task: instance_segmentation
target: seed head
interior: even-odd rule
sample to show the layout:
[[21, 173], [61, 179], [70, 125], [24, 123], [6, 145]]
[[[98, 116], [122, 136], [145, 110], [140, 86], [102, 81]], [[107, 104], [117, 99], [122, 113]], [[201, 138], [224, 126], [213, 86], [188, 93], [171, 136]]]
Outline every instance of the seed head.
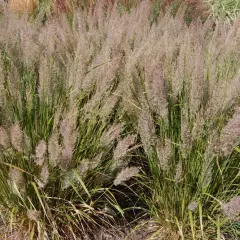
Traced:
[[182, 168], [182, 163], [180, 160], [177, 165], [176, 170], [175, 177], [174, 178], [176, 182], [180, 182], [182, 179], [183, 170], [182, 172], [183, 169]]
[[28, 219], [33, 221], [37, 222], [40, 216], [40, 211], [34, 210], [28, 210], [27, 213]]
[[131, 178], [135, 176], [139, 173], [139, 168], [135, 167], [131, 167], [127, 168], [121, 171], [118, 175], [114, 181], [114, 185], [116, 186], [121, 184], [125, 182]]
[[188, 206], [188, 210], [192, 211], [193, 212], [197, 209], [198, 205], [199, 204], [195, 201], [194, 201], [190, 202], [190, 204]]
[[227, 125], [223, 128], [220, 138], [219, 148], [221, 152], [222, 152], [224, 156], [227, 156], [231, 154], [233, 150], [233, 147], [238, 145], [240, 142], [240, 108], [238, 108], [236, 112], [232, 118], [228, 121]]
[[45, 156], [47, 149], [47, 145], [45, 141], [43, 140], [41, 140], [38, 144], [36, 148], [36, 156], [35, 161], [37, 165], [42, 166], [44, 162], [45, 158]]
[[9, 171], [9, 178], [12, 189], [15, 194], [17, 194], [17, 192], [14, 188], [14, 186], [17, 188], [20, 193], [25, 194], [26, 190], [26, 181], [24, 177], [22, 172], [19, 170], [15, 168], [11, 168]]
[[62, 149], [58, 141], [58, 139], [59, 137], [57, 132], [55, 131], [54, 131], [51, 136], [48, 142], [48, 148], [49, 158], [49, 162], [52, 167], [56, 167], [60, 161], [61, 157], [61, 153]]
[[156, 139], [155, 128], [153, 120], [150, 114], [145, 111], [142, 111], [142, 112], [139, 119], [139, 132], [144, 149], [147, 153], [149, 152], [152, 146], [153, 146]]
[[111, 126], [108, 130], [103, 133], [100, 140], [100, 144], [105, 147], [108, 147], [112, 145], [110, 144], [113, 144], [115, 140], [119, 138], [120, 136], [120, 134], [123, 124], [115, 124]]
[[116, 161], [124, 157], [128, 153], [129, 147], [130, 147], [134, 144], [136, 136], [134, 135], [130, 135], [126, 137], [120, 141], [119, 142], [114, 152], [114, 160]]
[[171, 141], [170, 139], [166, 139], [164, 145], [160, 139], [157, 139], [156, 149], [158, 158], [159, 160], [159, 164], [162, 170], [167, 170], [169, 166], [169, 159], [171, 155], [171, 151], [172, 149], [171, 145]]
[[4, 149], [8, 149], [10, 146], [10, 141], [9, 136], [6, 131], [1, 125], [0, 128], [0, 146]]
[[45, 162], [41, 169], [40, 178], [40, 179], [42, 182], [43, 186], [45, 186], [47, 184], [49, 176], [49, 170], [47, 162], [46, 164]]
[[20, 126], [18, 122], [16, 123], [15, 124], [11, 126], [10, 131], [11, 143], [15, 150], [17, 150], [19, 152], [23, 152], [23, 142], [24, 138], [23, 137], [23, 133]]
[[73, 148], [69, 147], [64, 148], [62, 149], [61, 160], [60, 159], [59, 165], [62, 171], [67, 171], [68, 168], [71, 163], [73, 155]]
[[224, 214], [230, 219], [234, 221], [240, 221], [240, 196], [237, 196], [233, 197], [230, 201], [226, 203], [222, 203], [221, 207], [223, 211]]

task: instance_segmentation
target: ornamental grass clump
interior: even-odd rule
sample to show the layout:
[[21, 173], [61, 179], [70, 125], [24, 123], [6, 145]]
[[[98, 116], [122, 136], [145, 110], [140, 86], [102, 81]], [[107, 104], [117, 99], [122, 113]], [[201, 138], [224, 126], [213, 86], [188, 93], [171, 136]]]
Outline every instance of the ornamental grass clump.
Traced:
[[6, 238], [10, 238], [12, 234], [19, 234], [36, 239], [79, 239], [87, 236], [92, 239], [99, 239], [99, 229], [108, 232], [113, 230], [120, 234], [118, 225], [134, 219], [147, 219], [155, 222], [155, 237], [165, 229], [164, 235], [192, 239], [216, 239], [222, 236], [239, 237], [239, 227], [237, 220], [225, 215], [230, 204], [236, 205], [239, 192], [240, 155], [238, 134], [239, 130], [240, 78], [239, 32], [238, 21], [231, 25], [220, 22], [214, 23], [210, 18], [206, 21], [195, 20], [187, 24], [185, 20], [186, 9], [182, 8], [173, 16], [171, 11], [160, 12], [156, 21], [152, 21], [152, 9], [149, 1], [142, 1], [140, 5], [129, 12], [119, 12], [117, 4], [105, 7], [99, 1], [90, 12], [77, 10], [70, 18], [62, 15], [55, 18], [43, 19], [41, 13], [34, 19], [5, 12], [0, 19], [0, 159], [0, 203], [1, 215], [6, 225]]
[[[4, 218], [11, 228], [7, 228], [7, 232], [11, 233], [13, 227], [15, 232], [22, 231], [25, 236], [52, 238], [73, 237], [77, 238], [89, 234], [99, 228], [109, 227], [114, 221], [117, 214], [124, 212], [120, 207], [114, 194], [110, 193], [110, 188], [115, 178], [122, 168], [126, 167], [134, 154], [134, 136], [127, 130], [125, 121], [119, 121], [121, 108], [117, 108], [121, 101], [120, 90], [118, 86], [120, 78], [119, 74], [121, 54], [117, 52], [112, 56], [111, 50], [106, 51], [99, 46], [98, 37], [92, 35], [96, 29], [94, 18], [89, 20], [81, 13], [77, 13], [73, 23], [74, 31], [64, 18], [58, 21], [52, 20], [42, 26], [39, 19], [30, 24], [25, 16], [20, 17], [6, 12], [1, 22], [1, 42], [1, 83], [3, 87], [0, 118], [1, 128], [1, 186], [3, 190], [0, 195], [1, 205], [4, 209]], [[124, 154], [121, 153], [121, 161], [114, 154], [117, 143], [121, 139], [126, 142], [124, 146]], [[108, 106], [110, 110], [106, 110], [106, 99], [117, 98], [117, 102], [108, 101]], [[87, 31], [85, 24], [88, 20], [92, 33]], [[24, 221], [24, 228], [29, 230], [21, 230], [20, 221]], [[104, 10], [100, 6], [97, 14], [104, 14]], [[25, 23], [24, 28], [20, 27], [19, 21]], [[92, 49], [87, 48], [89, 40], [92, 45]], [[15, 209], [12, 216], [11, 210], [6, 209]], [[108, 45], [102, 47], [109, 49]]]

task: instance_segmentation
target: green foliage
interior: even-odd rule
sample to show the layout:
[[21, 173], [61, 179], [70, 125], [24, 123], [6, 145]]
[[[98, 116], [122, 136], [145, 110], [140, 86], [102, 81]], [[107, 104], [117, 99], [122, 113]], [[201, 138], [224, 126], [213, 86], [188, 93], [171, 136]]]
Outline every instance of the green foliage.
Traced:
[[235, 0], [208, 0], [208, 4], [210, 5], [212, 10], [212, 14], [215, 18], [220, 19], [227, 19], [231, 21], [232, 21], [238, 17], [240, 12], [240, 2]]

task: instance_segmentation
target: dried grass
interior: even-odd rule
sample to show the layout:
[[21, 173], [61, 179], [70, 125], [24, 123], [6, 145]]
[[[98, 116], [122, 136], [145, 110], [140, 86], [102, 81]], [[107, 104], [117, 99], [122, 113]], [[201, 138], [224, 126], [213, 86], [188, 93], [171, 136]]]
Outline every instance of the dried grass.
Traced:
[[35, 0], [9, 0], [9, 1], [8, 5], [10, 10], [14, 12], [19, 12], [21, 13], [26, 12], [33, 13], [37, 6], [37, 1]]

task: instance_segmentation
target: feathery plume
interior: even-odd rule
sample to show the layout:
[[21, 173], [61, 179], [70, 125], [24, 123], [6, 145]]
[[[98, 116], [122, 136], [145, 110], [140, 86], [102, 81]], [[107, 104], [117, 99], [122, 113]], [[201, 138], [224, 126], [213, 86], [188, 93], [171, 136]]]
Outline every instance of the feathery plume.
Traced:
[[10, 127], [10, 133], [11, 143], [15, 150], [17, 150], [19, 152], [23, 152], [24, 148], [23, 150], [23, 133], [20, 126], [18, 122], [15, 123], [15, 124]]
[[126, 137], [118, 142], [118, 144], [115, 150], [114, 151], [114, 156], [113, 156], [115, 161], [117, 161], [122, 158], [125, 157], [128, 152], [129, 148], [130, 147], [134, 144], [136, 136], [134, 135], [130, 135]]
[[67, 119], [63, 119], [60, 124], [60, 131], [61, 135], [65, 138], [63, 139], [67, 139], [69, 138], [71, 133], [70, 133], [69, 129], [70, 131], [69, 120]]
[[157, 139], [156, 149], [158, 158], [159, 160], [159, 164], [162, 170], [167, 170], [169, 166], [169, 161], [171, 154], [172, 147], [171, 146], [171, 141], [170, 139], [166, 139], [164, 145], [160, 139]]
[[204, 89], [205, 85], [204, 80], [205, 82], [204, 71], [204, 56], [202, 46], [198, 46], [197, 41], [196, 44], [196, 50], [191, 50], [194, 52], [191, 54], [193, 59], [191, 59], [193, 64], [192, 75], [188, 83], [190, 89], [189, 90], [189, 99], [190, 113], [191, 117], [195, 115], [197, 112], [201, 104], [202, 104], [204, 95], [206, 91], [206, 89]]
[[55, 131], [58, 126], [60, 122], [60, 119], [62, 111], [62, 106], [59, 106], [56, 111], [54, 115], [54, 117], [53, 130]]
[[176, 171], [174, 179], [177, 183], [181, 181], [182, 179], [183, 170], [182, 167], [182, 163], [183, 162], [179, 161], [176, 167]]
[[50, 94], [52, 89], [52, 85], [51, 72], [49, 65], [50, 65], [48, 61], [47, 57], [43, 58], [40, 58], [39, 65], [39, 80], [38, 93], [41, 100], [42, 101], [44, 102], [46, 98], [50, 98]]
[[0, 127], [0, 146], [4, 149], [8, 149], [10, 146], [10, 139], [8, 134], [6, 130], [1, 126]]
[[36, 177], [34, 177], [34, 179], [38, 187], [42, 189], [44, 188], [44, 183], [41, 181], [43, 180], [41, 180]]
[[225, 216], [226, 216], [230, 219], [234, 221], [240, 221], [240, 196], [234, 196], [230, 201], [226, 203], [222, 203], [221, 206], [222, 209]]
[[67, 147], [62, 149], [61, 158], [59, 163], [59, 167], [60, 167], [62, 171], [66, 171], [70, 165], [72, 160], [73, 154], [73, 149], [71, 147]]
[[188, 206], [188, 210], [193, 211], [191, 212], [195, 212], [198, 206], [198, 203], [195, 201], [191, 201], [193, 202], [190, 202]]
[[164, 79], [163, 70], [161, 65], [156, 63], [155, 60], [146, 58], [145, 63], [145, 82], [146, 90], [148, 98], [148, 102], [150, 103], [152, 110], [159, 114], [166, 122], [167, 120], [168, 106], [167, 97], [167, 93], [166, 80]]
[[[102, 152], [97, 155], [97, 156], [92, 159], [82, 159], [80, 163], [77, 167], [76, 169], [81, 177], [85, 177], [85, 176], [87, 172], [92, 170], [98, 166], [101, 161], [103, 153], [104, 152]], [[63, 177], [62, 185], [63, 183], [63, 188], [67, 188], [72, 185], [70, 184], [76, 182], [77, 179], [73, 171], [68, 171], [69, 172], [66, 172], [64, 179]]]
[[214, 157], [214, 155], [210, 154], [206, 152], [205, 152], [204, 156], [204, 160], [202, 172], [202, 185], [205, 187], [209, 185], [212, 180], [212, 164]]
[[80, 176], [84, 176], [86, 173], [86, 172], [90, 170], [91, 166], [90, 162], [92, 161], [89, 159], [83, 159], [80, 163], [77, 168], [80, 175]]
[[27, 213], [28, 219], [33, 221], [37, 222], [40, 216], [40, 211], [34, 210], [28, 210]]
[[76, 181], [76, 177], [73, 171], [71, 170], [69, 171], [67, 171], [64, 176], [61, 180], [62, 184], [62, 188], [65, 189], [71, 186], [71, 184], [75, 183]]
[[220, 136], [219, 144], [219, 148], [221, 152], [222, 152], [224, 156], [227, 156], [231, 154], [233, 150], [233, 147], [238, 145], [240, 142], [240, 109], [239, 107], [233, 117], [229, 120], [227, 124], [223, 129]]
[[36, 150], [35, 161], [37, 165], [42, 166], [44, 162], [47, 149], [47, 145], [45, 141], [43, 140], [41, 140], [38, 144], [36, 148]]
[[56, 131], [54, 131], [49, 139], [48, 144], [49, 162], [52, 167], [56, 167], [60, 161], [61, 157], [61, 154], [62, 148], [59, 143], [59, 139], [58, 132]]
[[202, 169], [202, 177], [201, 175], [202, 181], [202, 185], [205, 187], [209, 185], [212, 180], [212, 176], [213, 176], [212, 172], [213, 168], [213, 163], [215, 160], [216, 155], [219, 153], [218, 144], [219, 146], [219, 135], [217, 132], [217, 130], [214, 130], [209, 137], [207, 146], [205, 150]]
[[144, 149], [146, 152], [147, 153], [149, 152], [152, 146], [153, 146], [156, 139], [155, 126], [152, 118], [150, 114], [145, 111], [142, 111], [140, 116], [139, 119], [139, 132]]
[[204, 124], [206, 124], [206, 120], [204, 118], [202, 113], [198, 113], [197, 115], [196, 113], [196, 117], [193, 124], [191, 135], [192, 141], [195, 140], [197, 140], [200, 136], [201, 138], [202, 132], [203, 127], [204, 129]]
[[46, 164], [45, 162], [41, 169], [40, 178], [41, 181], [43, 185], [43, 187], [47, 184], [49, 176], [49, 170], [47, 162]]
[[135, 176], [139, 173], [139, 168], [135, 167], [128, 167], [130, 168], [123, 169], [118, 175], [114, 181], [114, 185], [116, 186], [121, 184], [125, 182], [131, 178]]
[[68, 113], [66, 118], [61, 121], [60, 126], [60, 132], [62, 136], [63, 146], [62, 152], [61, 155], [61, 159], [59, 163], [60, 167], [63, 171], [66, 171], [70, 165], [72, 160], [73, 155], [76, 141], [77, 141], [78, 132], [76, 128], [76, 116], [77, 118], [76, 109], [73, 105]]
[[[9, 171], [9, 176], [10, 184], [14, 193], [18, 195], [17, 190], [18, 190], [21, 194], [25, 194], [26, 190], [26, 181], [24, 177], [22, 172], [19, 170], [15, 168], [11, 168]], [[15, 186], [17, 189], [16, 191]]]
[[113, 95], [109, 97], [108, 97], [101, 109], [100, 111], [100, 115], [102, 119], [106, 119], [107, 120], [112, 113], [116, 106], [119, 101], [120, 97], [118, 96]]
[[102, 152], [97, 155], [97, 156], [92, 159], [83, 159], [80, 164], [79, 164], [77, 168], [80, 175], [83, 176], [85, 175], [87, 171], [92, 170], [97, 167], [100, 163], [103, 155], [103, 152]]
[[107, 130], [102, 134], [100, 141], [101, 146], [107, 147], [111, 146], [114, 142], [114, 141], [120, 137], [120, 133], [123, 126], [123, 124], [121, 123], [119, 124], [115, 124], [113, 125]]

